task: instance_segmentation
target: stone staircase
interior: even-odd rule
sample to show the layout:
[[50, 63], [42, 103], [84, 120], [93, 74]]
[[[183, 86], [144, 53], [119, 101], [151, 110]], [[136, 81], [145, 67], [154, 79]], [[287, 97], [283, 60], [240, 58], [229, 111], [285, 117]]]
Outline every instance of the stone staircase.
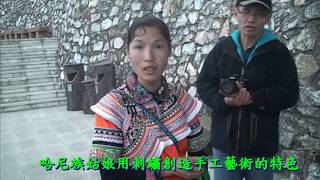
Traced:
[[58, 82], [57, 65], [56, 54], [58, 46], [58, 38], [32, 38], [28, 39], [0, 40], [0, 113], [13, 111], [24, 110], [54, 106], [65, 105], [66, 103], [65, 91], [62, 85], [62, 82]]

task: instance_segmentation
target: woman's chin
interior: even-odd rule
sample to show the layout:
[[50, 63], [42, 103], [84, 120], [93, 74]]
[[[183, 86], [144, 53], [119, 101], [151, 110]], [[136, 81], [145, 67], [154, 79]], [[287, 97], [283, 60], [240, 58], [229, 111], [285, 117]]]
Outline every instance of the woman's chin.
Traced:
[[146, 75], [146, 74], [137, 78], [145, 82], [149, 83], [153, 83], [157, 82], [161, 80], [161, 74], [160, 76], [155, 74], [150, 74]]

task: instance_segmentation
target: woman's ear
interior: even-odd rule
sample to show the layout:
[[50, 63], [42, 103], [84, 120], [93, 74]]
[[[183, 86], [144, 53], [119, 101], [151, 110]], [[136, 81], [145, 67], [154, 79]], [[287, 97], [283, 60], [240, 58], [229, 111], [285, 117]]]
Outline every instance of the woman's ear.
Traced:
[[232, 13], [232, 14], [238, 21], [238, 17], [239, 13], [236, 7], [234, 7]]
[[127, 49], [127, 56], [129, 61], [131, 62], [131, 57], [130, 59], [131, 55], [129, 50], [129, 46]]
[[237, 12], [237, 8], [235, 7], [234, 6], [232, 13], [232, 15], [236, 16]]
[[126, 57], [125, 55], [125, 61], [126, 63], [127, 61], [132, 68], [132, 63], [129, 53], [128, 53]]

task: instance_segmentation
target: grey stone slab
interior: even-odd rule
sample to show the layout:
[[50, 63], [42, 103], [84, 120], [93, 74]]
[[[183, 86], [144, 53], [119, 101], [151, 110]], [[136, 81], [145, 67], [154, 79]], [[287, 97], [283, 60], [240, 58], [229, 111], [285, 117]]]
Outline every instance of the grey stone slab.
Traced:
[[52, 171], [48, 171], [38, 163], [28, 163], [30, 164], [25, 164], [24, 163], [23, 168], [25, 175], [25, 179], [28, 180], [37, 180], [42, 178], [43, 179], [55, 179], [54, 176], [54, 172]]
[[18, 141], [13, 140], [13, 141], [2, 142], [1, 140], [1, 148], [0, 146], [1, 152], [1, 156], [2, 154], [3, 153], [15, 151], [17, 151], [19, 147], [18, 145]]
[[75, 158], [77, 157], [81, 157], [86, 163], [89, 159], [90, 155], [90, 148], [86, 149], [85, 149], [81, 151], [72, 151], [71, 153], [71, 157]]
[[55, 134], [55, 131], [49, 126], [48, 122], [39, 122], [37, 123], [33, 123], [33, 125], [35, 133], [36, 134], [40, 135], [41, 134]]
[[22, 118], [20, 122], [15, 121], [17, 122], [13, 122], [13, 126], [12, 124], [13, 130], [16, 131], [14, 132], [19, 131], [32, 128], [32, 126], [29, 122], [28, 120], [23, 119]]
[[11, 124], [7, 124], [1, 123], [0, 126], [1, 126], [0, 131], [1, 129], [1, 133], [12, 132], [13, 130], [13, 126]]
[[[18, 154], [18, 148], [14, 148], [16, 149], [13, 149], [5, 151], [1, 150], [1, 154], [0, 152], [1, 158], [1, 164], [3, 163], [7, 165], [10, 164], [12, 164], [17, 165], [20, 161]], [[13, 159], [9, 159], [11, 158], [13, 157]]]
[[8, 168], [21, 169], [22, 172], [22, 168], [20, 163], [16, 161], [8, 161], [4, 162], [1, 162], [1, 165], [6, 167], [1, 167], [1, 169], [7, 170]]
[[[52, 117], [51, 111], [50, 108], [43, 108], [39, 109], [35, 109], [23, 111], [25, 112], [29, 115], [26, 116], [33, 121], [31, 122], [36, 121], [46, 121], [51, 117]], [[33, 115], [30, 115], [30, 113], [33, 113]], [[41, 83], [36, 83], [39, 84]]]
[[16, 116], [11, 113], [1, 113], [0, 115], [1, 125], [4, 124], [12, 124], [13, 120], [17, 119], [17, 113]]
[[35, 138], [36, 134], [37, 135], [34, 129], [30, 128], [24, 128], [26, 129], [22, 129], [20, 130], [15, 132], [16, 138], [20, 139]]
[[66, 144], [72, 143], [76, 141], [81, 141], [79, 140], [89, 141], [87, 140], [83, 140], [86, 139], [81, 135], [80, 131], [69, 131], [71, 132], [60, 133], [59, 136], [63, 139], [63, 143]]
[[1, 151], [1, 165], [11, 167], [11, 166], [7, 166], [11, 164], [13, 168], [14, 166], [19, 165], [20, 165], [21, 160], [19, 156], [18, 157], [18, 152], [16, 153], [11, 153], [11, 154], [7, 152], [6, 153], [2, 153]]
[[58, 126], [54, 126], [53, 129], [54, 129], [56, 133], [61, 134], [72, 132], [75, 132], [76, 130], [75, 128], [71, 126], [61, 125], [56, 125]]
[[87, 172], [86, 170], [86, 173], [89, 179], [87, 180], [97, 180], [101, 179], [101, 177], [99, 171], [92, 170], [88, 170]]
[[51, 126], [60, 125], [67, 124], [65, 125], [70, 125], [70, 118], [71, 117], [67, 116], [56, 115], [53, 119], [53, 117], [49, 119], [48, 120], [48, 121], [50, 125]]
[[51, 159], [57, 159], [61, 157], [65, 157], [70, 156], [71, 158], [70, 153], [70, 151], [67, 146], [68, 145], [61, 144], [57, 144], [59, 145], [53, 145], [45, 146], [44, 149], [44, 153]]
[[22, 124], [14, 124], [13, 126], [13, 130], [16, 132], [26, 131], [26, 129], [31, 129], [34, 127], [30, 124], [28, 123], [24, 123]]
[[25, 178], [24, 174], [23, 169], [16, 166], [6, 166], [1, 163], [1, 168], [0, 166], [1, 172], [1, 177], [0, 175], [1, 179], [2, 180], [24, 180]]
[[16, 141], [17, 139], [17, 138], [14, 132], [12, 131], [4, 131], [6, 132], [1, 132], [1, 137], [0, 135], [1, 141], [0, 143], [2, 144], [6, 142]]
[[90, 129], [82, 131], [81, 130], [81, 134], [85, 139], [89, 139], [91, 141], [93, 136], [94, 128]]
[[46, 157], [46, 153], [42, 150], [38, 149], [22, 149], [19, 153], [21, 161], [20, 162], [21, 165], [32, 164], [37, 164], [39, 165], [40, 160], [44, 159]]
[[91, 142], [89, 141], [75, 141], [77, 142], [73, 142], [69, 144], [67, 144], [69, 149], [72, 151], [70, 152], [80, 152], [85, 151], [89, 152], [91, 147]]
[[64, 140], [61, 137], [55, 134], [42, 134], [37, 137], [41, 140], [41, 143], [44, 147], [54, 145], [58, 145]]
[[55, 172], [56, 179], [63, 180], [87, 180], [88, 178], [88, 177], [85, 173], [84, 171], [79, 171], [81, 170], [77, 171], [73, 170], [63, 171], [60, 170]]
[[92, 125], [90, 125], [87, 121], [83, 120], [71, 120], [70, 123], [71, 121], [71, 125], [77, 129], [82, 130], [88, 129], [92, 127]]
[[22, 114], [21, 116], [24, 118], [14, 119], [12, 120], [12, 124], [14, 128], [17, 126], [30, 126], [34, 120], [33, 118], [28, 118], [28, 115]]
[[48, 119], [49, 125], [53, 127], [53, 126], [66, 125], [70, 125], [70, 118], [67, 116], [63, 117], [59, 116], [56, 116], [53, 118]]
[[58, 97], [56, 98], [50, 98], [38, 100], [25, 101], [21, 102], [8, 103], [4, 103], [0, 112], [5, 112], [18, 111], [30, 109], [36, 109], [40, 108], [57, 106], [66, 104], [66, 98], [64, 97]]
[[55, 180], [55, 176], [53, 175], [40, 175], [34, 174], [28, 175], [30, 174], [25, 174], [25, 180]]
[[0, 125], [1, 133], [12, 132], [13, 131], [13, 127], [11, 123], [9, 123], [5, 122], [9, 120], [2, 120], [1, 121], [2, 117], [0, 118], [1, 124]]
[[36, 115], [32, 117], [30, 117], [29, 121], [31, 125], [32, 123], [32, 125], [43, 122], [47, 122], [47, 120], [45, 116], [44, 115], [40, 115], [38, 114]]
[[9, 113], [1, 113], [1, 128], [6, 130], [1, 132], [1, 140], [6, 140], [1, 142], [1, 167], [3, 167], [3, 163], [16, 168], [17, 173], [1, 174], [1, 179], [17, 179], [21, 180], [28, 179], [69, 179], [99, 179], [101, 178], [86, 172], [77, 172], [68, 171], [62, 174], [60, 170], [53, 170], [51, 174], [47, 175], [43, 168], [40, 165], [39, 161], [47, 157], [56, 162], [60, 158], [65, 157], [71, 162], [72, 159], [78, 156], [86, 160], [90, 152], [94, 122], [94, 115], [86, 115], [79, 111], [74, 112], [66, 111], [66, 106], [62, 106], [60, 107], [47, 108]]
[[19, 148], [24, 151], [27, 150], [32, 149], [32, 150], [36, 149], [40, 149], [41, 148], [41, 144], [40, 140], [37, 140], [39, 139], [32, 137], [34, 138], [21, 138], [18, 140]]

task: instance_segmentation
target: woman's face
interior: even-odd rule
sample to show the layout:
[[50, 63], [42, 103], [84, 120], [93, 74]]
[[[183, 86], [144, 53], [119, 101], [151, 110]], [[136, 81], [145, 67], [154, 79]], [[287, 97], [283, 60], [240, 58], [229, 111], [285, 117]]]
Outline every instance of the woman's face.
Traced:
[[156, 85], [161, 85], [161, 76], [165, 69], [167, 64], [169, 53], [169, 48], [168, 43], [157, 27], [141, 27], [136, 30], [135, 33], [134, 39], [130, 42], [128, 50], [128, 54], [130, 59], [133, 70], [136, 73], [139, 83], [146, 87]]

